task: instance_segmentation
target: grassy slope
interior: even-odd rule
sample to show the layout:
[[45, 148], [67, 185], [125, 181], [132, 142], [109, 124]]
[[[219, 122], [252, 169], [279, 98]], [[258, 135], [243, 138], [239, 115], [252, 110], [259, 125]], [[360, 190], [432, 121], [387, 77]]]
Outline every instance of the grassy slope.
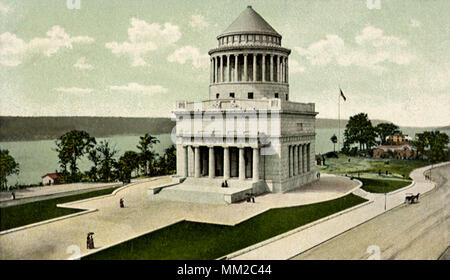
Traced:
[[45, 200], [19, 205], [2, 208], [0, 208], [0, 231], [2, 231], [18, 227], [58, 217], [71, 214], [82, 211], [83, 210], [69, 209], [56, 207], [57, 204], [65, 203], [89, 198], [109, 194], [116, 188], [110, 188], [112, 189], [107, 189], [63, 197]]
[[366, 200], [351, 194], [344, 197], [330, 201], [308, 205], [276, 209], [272, 209], [234, 226], [227, 226], [193, 222], [181, 222], [120, 244], [86, 257], [83, 259], [184, 259], [214, 259], [247, 247], [254, 244], [322, 218], [364, 202]]
[[[372, 173], [377, 174], [380, 169], [382, 174], [385, 174], [386, 170], [390, 173], [398, 176], [396, 177], [403, 177], [404, 174], [408, 177], [411, 171], [417, 168], [429, 165], [429, 163], [425, 161], [413, 160], [381, 160], [353, 157], [348, 157], [340, 154], [338, 159], [332, 158], [326, 159], [326, 167], [320, 167], [321, 172], [337, 174], [342, 175], [342, 174], [367, 173]], [[389, 161], [389, 164], [385, 163]]]
[[368, 192], [375, 193], [386, 193], [402, 188], [411, 184], [411, 181], [407, 180], [383, 180], [363, 178], [358, 179], [361, 180], [363, 184], [362, 189]]

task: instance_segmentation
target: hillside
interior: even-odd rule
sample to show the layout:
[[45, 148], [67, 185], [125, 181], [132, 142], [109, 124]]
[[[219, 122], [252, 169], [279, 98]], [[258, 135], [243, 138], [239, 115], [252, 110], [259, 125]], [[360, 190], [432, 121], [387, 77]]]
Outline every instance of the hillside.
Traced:
[[0, 117], [0, 141], [19, 141], [40, 140], [55, 139], [67, 132], [74, 129], [87, 131], [91, 136], [98, 137], [106, 137], [116, 135], [142, 135], [148, 132], [152, 134], [157, 134], [170, 133], [175, 124], [168, 118], [127, 118], [105, 117]]
[[[157, 134], [161, 134], [170, 133], [175, 124], [170, 118], [134, 118], [112, 117], [0, 117], [0, 141], [26, 141], [55, 139], [67, 132], [74, 129], [86, 131], [94, 137], [107, 137], [117, 135], [142, 135], [146, 133]], [[338, 120], [334, 119], [323, 119], [317, 118], [316, 123], [316, 129], [329, 129], [338, 127]], [[340, 120], [340, 126], [343, 131], [348, 120]], [[381, 120], [371, 120], [374, 126], [381, 122], [386, 122]], [[430, 130], [436, 128], [426, 128]]]

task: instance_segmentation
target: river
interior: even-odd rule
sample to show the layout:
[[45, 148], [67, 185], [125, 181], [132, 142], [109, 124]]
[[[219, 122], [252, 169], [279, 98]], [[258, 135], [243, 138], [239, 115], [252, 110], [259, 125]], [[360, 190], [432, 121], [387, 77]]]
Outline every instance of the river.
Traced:
[[[20, 174], [8, 177], [8, 182], [10, 186], [17, 182], [20, 184], [35, 184], [41, 181], [41, 176], [47, 173], [55, 172], [58, 168], [58, 158], [55, 150], [56, 146], [54, 140], [44, 140], [40, 141], [1, 142], [0, 143], [1, 149], [7, 149], [14, 158], [20, 165]], [[137, 147], [140, 136], [114, 136], [107, 138], [96, 138], [97, 142], [107, 140], [119, 150], [118, 156], [129, 150], [138, 151]], [[328, 152], [333, 150], [333, 143], [329, 140], [333, 134], [337, 134], [337, 129], [316, 129], [316, 154]], [[154, 149], [157, 153], [162, 154], [166, 148], [173, 144], [170, 134], [155, 135], [160, 140], [159, 144], [155, 145]], [[402, 131], [412, 137], [417, 133], [426, 130], [422, 128], [402, 128]], [[91, 165], [90, 161], [85, 158], [80, 160], [79, 166], [80, 170], [85, 171], [89, 169]], [[341, 132], [341, 138], [343, 138], [343, 129]], [[450, 131], [444, 131], [448, 134]]]

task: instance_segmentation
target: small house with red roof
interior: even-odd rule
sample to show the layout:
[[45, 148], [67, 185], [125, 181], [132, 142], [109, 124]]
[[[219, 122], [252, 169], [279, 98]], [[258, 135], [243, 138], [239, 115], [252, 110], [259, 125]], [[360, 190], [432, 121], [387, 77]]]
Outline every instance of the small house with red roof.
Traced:
[[43, 186], [44, 185], [53, 185], [59, 176], [59, 174], [57, 173], [48, 173], [42, 176], [41, 177]]

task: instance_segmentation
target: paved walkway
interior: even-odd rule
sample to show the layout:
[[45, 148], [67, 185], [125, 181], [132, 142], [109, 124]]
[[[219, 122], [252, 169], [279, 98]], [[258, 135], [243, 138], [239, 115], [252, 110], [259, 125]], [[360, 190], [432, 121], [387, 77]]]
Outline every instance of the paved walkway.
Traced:
[[230, 255], [232, 259], [248, 260], [249, 259], [261, 259], [282, 260], [289, 259], [311, 248], [328, 240], [373, 218], [385, 212], [385, 207], [389, 210], [399, 205], [404, 203], [405, 193], [426, 193], [434, 188], [434, 183], [424, 180], [423, 172], [431, 167], [424, 167], [413, 171], [410, 176], [416, 183], [410, 188], [394, 192], [386, 196], [383, 194], [370, 194], [359, 189], [354, 193], [369, 199], [373, 202], [357, 209], [338, 216], [280, 239], [260, 247], [256, 245], [254, 250], [242, 250], [242, 253], [238, 252]]
[[[85, 241], [87, 232], [94, 232], [96, 250], [127, 240], [183, 220], [187, 220], [220, 224], [233, 225], [275, 207], [282, 207], [314, 203], [320, 201], [332, 199], [346, 195], [358, 186], [357, 182], [342, 177], [330, 176], [322, 176], [320, 182], [306, 186], [303, 190], [284, 194], [270, 194], [262, 196], [256, 198], [256, 203], [240, 203], [228, 205], [201, 204], [153, 200], [147, 194], [148, 187], [170, 183], [172, 179], [168, 177], [155, 178], [151, 181], [137, 183], [121, 190], [114, 196], [106, 196], [101, 198], [78, 202], [70, 203], [70, 206], [88, 209], [98, 209], [98, 211], [22, 230], [0, 235], [0, 259], [66, 259], [73, 256], [69, 250], [76, 247], [81, 255], [91, 252], [86, 249]], [[123, 196], [126, 208], [119, 209], [119, 200]]]
[[[118, 185], [122, 185], [122, 183], [80, 183], [66, 184], [46, 186], [38, 187], [34, 187], [18, 190], [13, 190], [16, 195], [16, 201], [19, 202], [24, 199], [34, 198], [42, 196], [47, 196], [57, 194], [87, 190], [104, 188], [107, 187], [112, 187]], [[0, 192], [0, 202], [12, 201], [11, 195], [12, 191], [7, 192]]]

